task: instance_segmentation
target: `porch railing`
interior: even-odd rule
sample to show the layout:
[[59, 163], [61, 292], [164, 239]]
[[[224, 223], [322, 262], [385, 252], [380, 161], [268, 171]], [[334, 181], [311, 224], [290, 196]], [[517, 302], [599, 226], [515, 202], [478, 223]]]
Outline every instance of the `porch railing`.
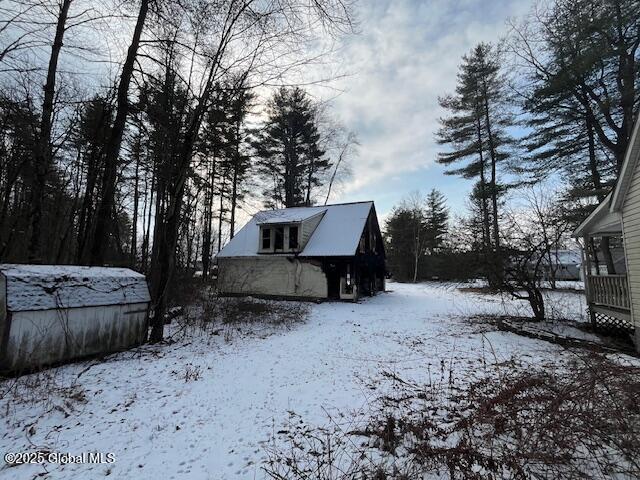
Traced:
[[630, 310], [629, 290], [627, 279], [627, 275], [588, 275], [588, 301], [595, 304], [619, 309]]

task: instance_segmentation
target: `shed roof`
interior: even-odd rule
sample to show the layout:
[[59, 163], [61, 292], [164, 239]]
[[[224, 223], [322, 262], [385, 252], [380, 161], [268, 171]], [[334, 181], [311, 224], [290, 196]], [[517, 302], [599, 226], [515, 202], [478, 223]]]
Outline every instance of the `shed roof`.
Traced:
[[6, 303], [7, 311], [27, 311], [128, 304], [150, 302], [150, 297], [145, 276], [132, 270], [123, 268], [73, 266], [0, 264], [0, 272], [6, 281]]
[[[258, 212], [216, 256], [220, 258], [233, 257], [265, 256], [258, 253], [259, 237], [259, 225], [267, 223], [288, 223], [282, 219], [288, 218], [288, 222], [304, 221], [299, 219], [307, 219], [324, 212], [323, 216], [304, 248], [297, 256], [304, 257], [349, 256], [355, 255], [367, 219], [374, 205], [372, 201], [338, 204], [319, 207], [299, 207]], [[280, 219], [276, 222], [265, 222], [264, 218], [271, 219]]]

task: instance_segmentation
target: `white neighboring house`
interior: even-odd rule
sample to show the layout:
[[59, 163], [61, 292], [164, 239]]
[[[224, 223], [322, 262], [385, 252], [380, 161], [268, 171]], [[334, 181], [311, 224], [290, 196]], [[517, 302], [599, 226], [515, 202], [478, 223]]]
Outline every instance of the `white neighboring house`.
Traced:
[[249, 295], [284, 298], [356, 300], [359, 295], [373, 295], [378, 291], [384, 290], [385, 272], [385, 256], [383, 242], [373, 201], [310, 207], [298, 207], [258, 212], [217, 255], [218, 272], [217, 287], [222, 295]]
[[[640, 352], [640, 131], [640, 123], [637, 119], [634, 128], [617, 183], [613, 191], [574, 232], [574, 236], [583, 239], [585, 288], [591, 319], [594, 324], [613, 324], [634, 332], [636, 347]], [[599, 240], [606, 237], [610, 239], [610, 244], [623, 252], [624, 264], [618, 265], [613, 250], [611, 254], [613, 271], [608, 271], [599, 264], [600, 259], [604, 257], [603, 252], [595, 248]]]
[[106, 353], [127, 348], [145, 342], [147, 330], [147, 314], [150, 298], [145, 276], [125, 268], [37, 265], [16, 265], [6, 264], [0, 266], [0, 370], [20, 372], [85, 356]]
[[581, 274], [581, 266], [582, 260], [580, 251], [564, 249], [550, 251], [551, 261], [545, 258], [543, 265], [543, 272], [545, 280], [580, 280]]

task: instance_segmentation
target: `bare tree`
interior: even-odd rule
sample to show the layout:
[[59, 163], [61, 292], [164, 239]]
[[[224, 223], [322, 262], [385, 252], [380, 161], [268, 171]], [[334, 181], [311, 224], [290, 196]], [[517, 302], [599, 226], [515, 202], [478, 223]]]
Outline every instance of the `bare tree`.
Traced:
[[324, 131], [325, 141], [325, 149], [330, 156], [334, 156], [333, 165], [333, 170], [327, 186], [327, 193], [325, 198], [324, 205], [328, 204], [334, 185], [337, 181], [342, 180], [350, 175], [350, 171], [348, 162], [351, 157], [356, 154], [359, 143], [355, 133], [344, 130], [341, 126], [336, 124], [332, 128], [330, 127], [328, 132]]
[[498, 289], [517, 299], [528, 301], [534, 318], [539, 321], [545, 320], [547, 316], [543, 291], [549, 278], [549, 270], [553, 269], [558, 260], [557, 251], [572, 228], [563, 214], [560, 204], [540, 189], [529, 188], [524, 195], [525, 207], [519, 211], [509, 210], [505, 219], [505, 258], [503, 267], [505, 273], [501, 282], [497, 285]]
[[51, 169], [52, 157], [51, 139], [54, 105], [54, 98], [56, 91], [56, 78], [60, 53], [63, 46], [63, 41], [66, 30], [66, 24], [72, 0], [63, 0], [59, 6], [56, 29], [48, 64], [46, 80], [44, 87], [44, 97], [38, 135], [35, 152], [35, 180], [32, 195], [31, 230], [31, 235], [29, 245], [29, 261], [36, 261], [40, 259], [41, 253], [41, 235], [43, 207], [47, 173]]
[[[175, 270], [175, 254], [178, 241], [178, 229], [187, 181], [190, 175], [192, 161], [204, 119], [220, 81], [231, 72], [253, 72], [254, 78], [282, 75], [283, 68], [291, 68], [272, 61], [272, 49], [281, 49], [283, 44], [288, 48], [297, 45], [301, 39], [301, 34], [313, 18], [329, 27], [350, 26], [350, 19], [343, 3], [338, 5], [328, 2], [299, 3], [295, 0], [264, 5], [252, 0], [232, 0], [221, 6], [203, 4], [198, 18], [207, 20], [207, 24], [212, 26], [202, 37], [193, 35], [191, 52], [204, 52], [203, 56], [198, 58], [204, 66], [198, 86], [194, 84], [190, 75], [185, 76], [185, 86], [188, 92], [192, 92], [193, 99], [183, 123], [170, 167], [170, 181], [166, 186], [165, 207], [155, 222], [153, 271], [151, 276], [154, 313], [150, 341], [159, 341], [163, 334], [163, 317], [166, 306], [168, 288]], [[305, 12], [304, 19], [299, 18], [300, 10]]]
[[108, 244], [109, 225], [111, 225], [116, 185], [116, 179], [120, 150], [130, 106], [129, 101], [129, 89], [140, 44], [140, 41], [149, 10], [150, 0], [140, 0], [139, 9], [136, 23], [118, 84], [116, 113], [109, 140], [107, 144], [105, 158], [105, 168], [102, 184], [102, 196], [96, 216], [94, 233], [90, 249], [90, 263], [95, 264], [102, 264]]

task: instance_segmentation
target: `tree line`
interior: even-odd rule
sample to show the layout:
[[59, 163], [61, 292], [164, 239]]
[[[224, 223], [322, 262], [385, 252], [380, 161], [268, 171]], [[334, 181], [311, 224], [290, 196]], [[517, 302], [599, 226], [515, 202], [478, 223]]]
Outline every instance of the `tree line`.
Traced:
[[[152, 340], [161, 340], [164, 311], [177, 273], [201, 269], [205, 278], [210, 273], [212, 257], [234, 233], [247, 195], [278, 207], [306, 205], [328, 198], [333, 179], [344, 171], [343, 159], [352, 149], [355, 140], [332, 121], [325, 105], [313, 99], [304, 88], [288, 84], [286, 78], [310, 66], [315, 59], [302, 52], [321, 35], [341, 36], [353, 32], [352, 7], [348, 1], [266, 0], [138, 0], [134, 2], [74, 0], [7, 0], [0, 5], [0, 259], [4, 262], [61, 263], [129, 266], [148, 274], [153, 300]], [[263, 198], [253, 191], [263, 189]]]
[[[447, 168], [445, 173], [474, 181], [468, 204], [468, 215], [457, 224], [457, 233], [466, 230], [469, 234], [462, 244], [458, 243], [460, 251], [472, 251], [482, 273], [494, 286], [502, 285], [506, 267], [515, 263], [514, 256], [528, 245], [549, 245], [541, 238], [542, 230], [533, 225], [526, 231], [520, 227], [529, 220], [515, 214], [509, 199], [524, 196], [533, 213], [540, 204], [540, 191], [532, 196], [531, 191], [551, 178], [562, 187], [552, 195], [556, 205], [548, 207], [550, 227], [563, 232], [555, 243], [563, 245], [572, 228], [578, 225], [612, 189], [620, 172], [640, 102], [639, 88], [640, 2], [633, 0], [550, 0], [536, 3], [524, 18], [510, 21], [508, 34], [494, 43], [480, 43], [461, 59], [454, 91], [439, 98], [444, 113], [435, 139], [442, 149], [436, 161]], [[615, 273], [608, 237], [588, 247], [600, 252], [610, 273]], [[389, 247], [394, 250], [394, 226], [408, 210], [401, 204], [392, 214], [387, 224]], [[417, 249], [406, 249], [407, 263]], [[530, 238], [525, 242], [522, 236], [526, 233]], [[521, 231], [516, 242], [513, 234]]]

